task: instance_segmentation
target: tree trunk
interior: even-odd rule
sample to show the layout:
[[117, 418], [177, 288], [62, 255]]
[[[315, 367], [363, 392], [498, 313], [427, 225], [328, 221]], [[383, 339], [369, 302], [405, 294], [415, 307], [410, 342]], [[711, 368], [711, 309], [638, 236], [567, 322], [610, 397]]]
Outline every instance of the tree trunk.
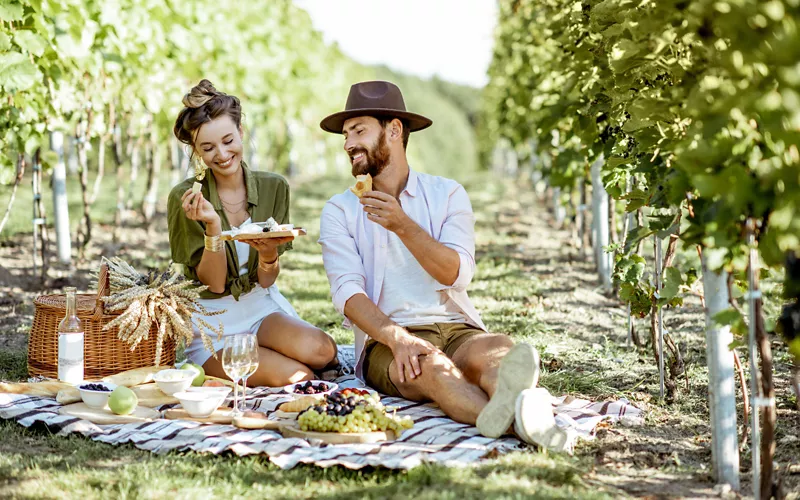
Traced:
[[613, 197], [609, 196], [608, 199], [609, 223], [610, 233], [610, 239], [609, 243], [611, 244], [615, 243], [619, 241], [617, 226], [616, 201]]
[[580, 181], [579, 200], [579, 205], [578, 209], [579, 219], [578, 224], [579, 228], [581, 256], [585, 259], [589, 253], [589, 249], [591, 245], [589, 239], [590, 233], [588, 217], [588, 205], [587, 186], [586, 179], [582, 178]]
[[25, 160], [23, 154], [18, 154], [16, 169], [16, 174], [10, 199], [6, 211], [2, 220], [0, 223], [0, 233], [1, 233], [10, 216], [11, 210], [15, 200], [17, 190], [22, 180], [25, 169]]
[[143, 214], [147, 225], [149, 226], [156, 212], [158, 197], [159, 176], [162, 160], [162, 150], [158, 145], [154, 136], [150, 144], [150, 168], [148, 176], [148, 188], [143, 205]]
[[702, 259], [702, 277], [704, 289], [706, 329], [706, 358], [709, 371], [708, 387], [710, 416], [712, 433], [712, 455], [714, 476], [717, 483], [727, 483], [736, 491], [739, 487], [739, 454], [738, 454], [735, 389], [735, 359], [728, 346], [733, 342], [733, 335], [730, 326], [721, 326], [714, 319], [715, 315], [727, 309], [729, 304], [727, 273], [723, 270], [715, 272], [707, 268], [705, 259]]
[[41, 272], [42, 283], [47, 275], [48, 266], [47, 249], [49, 239], [48, 238], [46, 219], [46, 213], [41, 194], [42, 178], [41, 153], [40, 147], [33, 156], [33, 169], [32, 182], [34, 219], [38, 218], [42, 222], [38, 226], [34, 224], [34, 251], [36, 248], [36, 239], [38, 236], [41, 261], [42, 265]]
[[142, 137], [140, 137], [133, 148], [130, 159], [131, 167], [127, 193], [127, 198], [124, 203], [125, 211], [130, 212], [133, 206], [133, 198], [135, 185], [138, 178], [139, 170], [141, 162], [141, 155]]
[[88, 188], [88, 162], [85, 141], [86, 136], [80, 122], [76, 131], [75, 141], [78, 159], [79, 175], [82, 197], [83, 214], [82, 225], [79, 230], [79, 235], [80, 241], [78, 242], [79, 252], [79, 258], [83, 260], [87, 246], [91, 239], [92, 225], [90, 211], [91, 206], [89, 189]]
[[[762, 465], [760, 491], [762, 499], [768, 499], [774, 494], [774, 457], [776, 444], [775, 439], [776, 421], [775, 394], [773, 378], [773, 362], [770, 341], [763, 319], [763, 303], [759, 297], [756, 301], [756, 317], [752, 319], [756, 322], [756, 338], [761, 359], [761, 381], [763, 397], [770, 402], [764, 408], [761, 418], [762, 429], [761, 450], [761, 461]], [[756, 273], [756, 285], [758, 282], [758, 278]], [[757, 284], [754, 288], [758, 290]]]
[[613, 263], [612, 256], [604, 251], [604, 247], [609, 244], [609, 228], [608, 195], [602, 183], [601, 170], [604, 160], [602, 155], [591, 164], [591, 172], [593, 207], [592, 211], [593, 217], [593, 246], [596, 265], [601, 285], [604, 290], [611, 290], [611, 277], [613, 269]]
[[59, 158], [57, 163], [54, 167], [51, 179], [54, 204], [54, 216], [56, 233], [57, 253], [59, 262], [66, 265], [71, 264], [71, 245], [69, 216], [66, 183], [66, 166], [64, 162], [64, 135], [60, 132], [52, 132], [50, 137], [51, 139], [51, 148], [57, 153]]
[[[121, 128], [118, 124], [114, 129], [112, 138], [113, 144], [112, 144], [116, 169], [117, 195], [117, 201], [115, 215], [114, 228], [112, 237], [112, 241], [116, 243], [119, 239], [120, 233], [125, 223], [124, 202], [125, 187], [124, 176], [122, 142], [122, 137]], [[128, 141], [132, 141], [131, 137]]]

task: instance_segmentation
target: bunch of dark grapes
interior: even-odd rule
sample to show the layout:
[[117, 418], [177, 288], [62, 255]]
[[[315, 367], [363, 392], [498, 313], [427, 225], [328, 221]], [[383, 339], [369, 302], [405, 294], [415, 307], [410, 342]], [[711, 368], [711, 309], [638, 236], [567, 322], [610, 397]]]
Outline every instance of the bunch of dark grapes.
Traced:
[[104, 392], [111, 392], [109, 388], [102, 384], [98, 383], [91, 383], [85, 384], [79, 386], [80, 389], [93, 391]]
[[319, 405], [310, 407], [300, 413], [312, 410], [320, 414], [326, 414], [332, 416], [345, 416], [351, 414], [357, 406], [364, 406], [368, 403], [365, 399], [354, 396], [347, 397], [340, 392], [336, 392], [328, 396], [326, 400]]
[[294, 394], [303, 394], [310, 395], [322, 393], [327, 391], [331, 388], [329, 385], [323, 382], [315, 386], [311, 381], [308, 381], [304, 384], [295, 386], [293, 390]]

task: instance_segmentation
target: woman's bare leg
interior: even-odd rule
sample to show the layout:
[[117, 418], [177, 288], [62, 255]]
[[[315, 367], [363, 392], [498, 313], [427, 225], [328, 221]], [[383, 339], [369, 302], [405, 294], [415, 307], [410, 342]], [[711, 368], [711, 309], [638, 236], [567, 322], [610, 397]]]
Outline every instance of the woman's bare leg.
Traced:
[[337, 357], [337, 348], [334, 339], [318, 328], [306, 322], [283, 313], [273, 313], [266, 317], [262, 322], [257, 333], [259, 345], [305, 365], [313, 370], [318, 371], [335, 364]]
[[[257, 387], [261, 386], [278, 387], [301, 381], [310, 380], [314, 378], [313, 370], [301, 363], [269, 349], [259, 346], [259, 365], [257, 371], [248, 378], [248, 387]], [[217, 352], [217, 359], [211, 358], [202, 366], [206, 374], [217, 377], [229, 379], [221, 363], [222, 355], [222, 349]]]

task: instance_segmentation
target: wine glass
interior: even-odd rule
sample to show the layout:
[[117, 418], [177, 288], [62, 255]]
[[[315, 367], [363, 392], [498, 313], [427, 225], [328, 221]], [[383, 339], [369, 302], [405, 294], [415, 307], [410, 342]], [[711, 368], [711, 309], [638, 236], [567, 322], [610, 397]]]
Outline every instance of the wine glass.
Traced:
[[238, 394], [237, 390], [238, 382], [244, 373], [248, 370], [250, 362], [247, 349], [248, 338], [253, 336], [249, 334], [236, 334], [225, 337], [222, 358], [222, 365], [225, 372], [231, 379], [234, 384], [234, 403], [231, 415], [236, 416], [241, 415], [238, 405]]
[[248, 335], [245, 348], [247, 354], [248, 364], [246, 369], [242, 374], [243, 384], [241, 410], [242, 412], [246, 411], [246, 398], [247, 382], [248, 378], [256, 372], [259, 364], [259, 348], [256, 335]]

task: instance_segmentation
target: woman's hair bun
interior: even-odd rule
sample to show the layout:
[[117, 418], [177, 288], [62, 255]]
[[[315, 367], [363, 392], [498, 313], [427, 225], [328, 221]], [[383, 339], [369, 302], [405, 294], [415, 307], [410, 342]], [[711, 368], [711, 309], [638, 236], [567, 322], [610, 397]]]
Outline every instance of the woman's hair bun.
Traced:
[[207, 102], [213, 98], [224, 94], [217, 91], [211, 82], [207, 79], [203, 79], [196, 86], [192, 88], [190, 92], [184, 95], [182, 102], [186, 107], [194, 109], [202, 107]]

